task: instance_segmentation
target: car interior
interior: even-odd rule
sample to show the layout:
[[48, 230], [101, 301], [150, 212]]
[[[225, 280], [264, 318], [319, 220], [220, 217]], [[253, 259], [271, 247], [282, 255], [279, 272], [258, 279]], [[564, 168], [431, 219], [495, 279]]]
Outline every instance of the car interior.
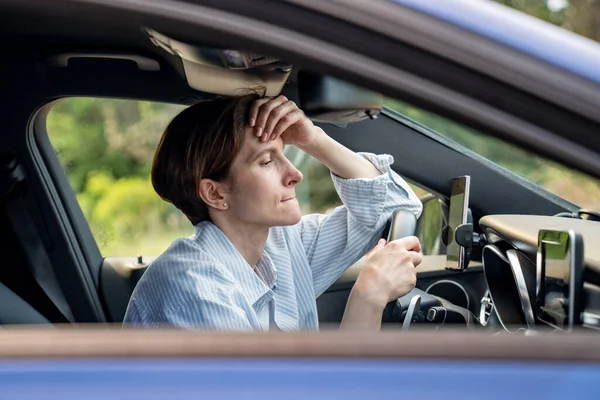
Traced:
[[[382, 236], [391, 241], [411, 234], [430, 244], [418, 269], [417, 287], [407, 295], [389, 304], [383, 316], [384, 328], [462, 329], [514, 333], [600, 329], [600, 249], [594, 245], [600, 237], [600, 212], [586, 210], [539, 187], [439, 133], [385, 106], [385, 96], [314, 68], [311, 64], [290, 63], [281, 58], [238, 48], [226, 48], [156, 26], [89, 24], [59, 14], [53, 19], [15, 13], [26, 25], [3, 19], [0, 28], [9, 56], [1, 66], [4, 128], [0, 136], [0, 244], [3, 266], [0, 270], [0, 325], [108, 324], [121, 325], [132, 290], [156, 254], [131, 254], [120, 258], [103, 256], [48, 134], [46, 120], [53, 106], [65, 98], [77, 97], [127, 99], [185, 105], [194, 100], [237, 94], [239, 90], [262, 86], [270, 97], [282, 94], [296, 102], [329, 135], [352, 150], [392, 154], [394, 171], [427, 193], [421, 199], [425, 208], [419, 219], [402, 212], [395, 213]], [[363, 264], [361, 259], [317, 300], [320, 321], [325, 329], [340, 324], [347, 299]]]

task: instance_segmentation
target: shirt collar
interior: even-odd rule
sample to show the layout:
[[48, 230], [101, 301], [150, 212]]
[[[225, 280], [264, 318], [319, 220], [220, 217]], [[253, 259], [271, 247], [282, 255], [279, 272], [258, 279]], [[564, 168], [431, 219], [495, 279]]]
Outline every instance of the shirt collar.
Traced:
[[259, 278], [252, 268], [223, 232], [216, 225], [209, 221], [203, 221], [195, 226], [195, 238], [205, 251], [210, 254], [229, 271], [238, 282], [243, 293], [256, 310], [259, 311], [273, 296], [272, 290], [276, 285], [277, 272], [272, 261], [268, 254], [267, 245], [257, 264], [257, 266], [265, 279], [266, 283]]

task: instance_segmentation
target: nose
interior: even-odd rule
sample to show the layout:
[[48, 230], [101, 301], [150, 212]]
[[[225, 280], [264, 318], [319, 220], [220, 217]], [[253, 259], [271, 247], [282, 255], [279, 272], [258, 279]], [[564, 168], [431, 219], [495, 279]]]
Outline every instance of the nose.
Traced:
[[288, 167], [286, 172], [284, 184], [287, 186], [292, 187], [301, 182], [303, 178], [303, 174], [288, 160], [287, 161]]

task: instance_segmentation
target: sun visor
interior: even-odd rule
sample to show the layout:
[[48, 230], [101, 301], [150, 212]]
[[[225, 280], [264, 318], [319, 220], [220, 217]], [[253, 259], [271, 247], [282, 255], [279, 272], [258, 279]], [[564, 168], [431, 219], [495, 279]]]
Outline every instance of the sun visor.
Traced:
[[377, 117], [383, 108], [383, 96], [377, 93], [359, 87], [338, 79], [304, 70], [298, 71], [297, 83], [300, 106], [307, 116], [313, 120], [318, 122], [341, 123], [348, 123], [357, 122], [369, 118], [373, 119]]
[[186, 79], [190, 87], [203, 92], [224, 95], [235, 95], [248, 88], [265, 87], [267, 96], [275, 96], [280, 93], [292, 69], [292, 65], [276, 58], [254, 53], [235, 50], [204, 47], [188, 44], [171, 38], [154, 30], [146, 28], [145, 31], [153, 44], [182, 59]]

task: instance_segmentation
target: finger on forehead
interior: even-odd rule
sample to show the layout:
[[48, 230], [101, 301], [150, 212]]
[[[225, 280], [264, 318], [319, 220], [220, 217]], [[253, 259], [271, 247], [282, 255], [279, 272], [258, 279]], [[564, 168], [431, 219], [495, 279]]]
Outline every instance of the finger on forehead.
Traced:
[[287, 114], [280, 118], [276, 126], [274, 127], [271, 139], [274, 139], [276, 135], [280, 135], [288, 128], [293, 124], [301, 120], [304, 116], [303, 111], [296, 109], [291, 112]]
[[283, 103], [272, 109], [270, 113], [264, 128], [265, 132], [272, 132], [281, 119], [296, 109], [295, 103], [290, 101]]
[[258, 113], [256, 119], [256, 126], [264, 128], [266, 125], [268, 119], [271, 112], [278, 107], [286, 102], [288, 100], [278, 97], [271, 100], [260, 105], [258, 109]]
[[272, 99], [268, 98], [261, 98], [263, 99], [258, 99], [253, 102], [252, 103], [249, 112], [249, 120], [256, 119], [256, 118], [258, 114], [260, 107], [265, 103], [269, 102]]

